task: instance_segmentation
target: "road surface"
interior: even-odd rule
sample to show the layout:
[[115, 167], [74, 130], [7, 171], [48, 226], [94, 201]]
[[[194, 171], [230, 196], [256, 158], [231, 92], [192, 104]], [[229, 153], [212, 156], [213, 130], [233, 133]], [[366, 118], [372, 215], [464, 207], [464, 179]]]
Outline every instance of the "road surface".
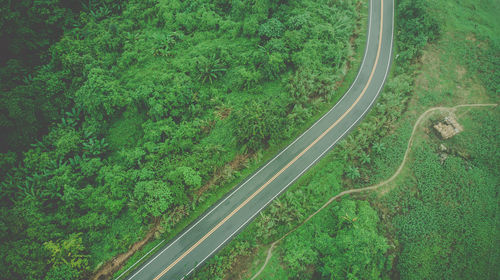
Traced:
[[291, 144], [232, 191], [189, 226], [173, 241], [165, 245], [129, 275], [128, 279], [182, 279], [202, 264], [219, 249], [226, 244], [252, 220], [256, 215], [314, 164], [357, 124], [374, 103], [383, 86], [388, 74], [391, 62], [393, 38], [394, 0], [370, 0], [368, 23], [368, 34], [365, 53], [358, 75], [350, 88], [340, 101], [327, 113]]

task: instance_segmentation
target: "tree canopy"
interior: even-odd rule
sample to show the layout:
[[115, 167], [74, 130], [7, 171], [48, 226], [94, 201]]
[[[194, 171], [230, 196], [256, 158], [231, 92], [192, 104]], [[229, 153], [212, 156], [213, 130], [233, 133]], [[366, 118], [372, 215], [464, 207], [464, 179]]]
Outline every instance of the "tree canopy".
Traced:
[[[235, 171], [227, 168], [238, 155], [254, 153], [288, 139], [316, 108], [316, 103], [336, 97], [333, 90], [347, 67], [352, 48], [349, 42], [355, 27], [356, 7], [352, 2], [310, 1], [221, 1], [217, 0], [189, 1], [70, 1], [47, 0], [43, 1], [3, 1], [0, 37], [3, 41], [0, 65], [1, 92], [0, 103], [1, 158], [0, 271], [6, 279], [85, 278], [97, 267], [142, 238], [154, 219], [167, 217], [167, 228], [171, 228], [194, 210], [201, 197], [209, 196], [236, 175]], [[216, 174], [223, 174], [207, 195], [204, 187]], [[64, 257], [70, 252], [74, 259]]]

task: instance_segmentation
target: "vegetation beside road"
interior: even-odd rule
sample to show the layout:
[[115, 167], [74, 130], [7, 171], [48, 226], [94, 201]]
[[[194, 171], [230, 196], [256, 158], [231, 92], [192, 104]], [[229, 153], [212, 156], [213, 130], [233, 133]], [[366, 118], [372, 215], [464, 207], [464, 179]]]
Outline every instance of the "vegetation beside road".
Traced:
[[[352, 56], [364, 38], [357, 38], [365, 1], [181, 1], [107, 1], [93, 2], [47, 0], [6, 4], [1, 7], [0, 38], [9, 44], [0, 61], [0, 131], [2, 135], [0, 165], [0, 274], [7, 279], [86, 279], [100, 266], [144, 237], [156, 221], [162, 220], [157, 237], [171, 237], [314, 120], [319, 113], [339, 98], [355, 71]], [[448, 141], [439, 140], [429, 129], [435, 118], [426, 123], [399, 178], [377, 194], [350, 196], [337, 202], [281, 242], [259, 279], [350, 278], [474, 278], [478, 275], [498, 280], [500, 236], [499, 188], [499, 108], [474, 111], [456, 111], [465, 131]], [[399, 0], [397, 6], [395, 59], [390, 79], [376, 105], [356, 130], [261, 214], [262, 215], [190, 278], [197, 279], [250, 278], [262, 265], [268, 245], [299, 224], [327, 200], [344, 189], [367, 186], [389, 177], [400, 163], [415, 119], [429, 107], [473, 103], [498, 103], [500, 45], [496, 0], [465, 0], [458, 5], [455, 1]]]
[[[426, 122], [417, 134], [408, 163], [396, 180], [375, 194], [361, 194], [346, 198], [328, 208], [278, 244], [265, 268], [257, 279], [359, 278], [368, 279], [390, 278], [415, 279], [471, 279], [483, 274], [488, 280], [500, 277], [495, 269], [500, 261], [497, 250], [500, 246], [499, 178], [497, 157], [500, 140], [498, 134], [499, 107], [495, 109], [458, 109], [459, 120], [465, 127], [465, 131], [444, 143], [448, 149], [446, 161], [441, 164], [439, 147], [442, 142], [430, 129], [431, 124], [439, 119], [438, 114]], [[229, 279], [249, 279], [262, 267], [270, 244], [304, 219], [330, 197], [340, 192], [341, 188], [358, 188], [374, 184], [390, 177], [401, 162], [415, 119], [427, 109], [436, 106], [451, 106], [464, 103], [498, 103], [498, 57], [494, 55], [499, 49], [495, 13], [495, 1], [471, 1], [458, 5], [452, 1], [433, 2], [423, 1], [397, 1], [396, 57], [391, 76], [377, 104], [355, 132], [274, 203], [225, 249], [193, 278], [202, 279], [208, 275]], [[375, 231], [360, 238], [358, 232], [336, 227], [340, 216], [353, 213], [341, 208], [341, 204], [357, 204], [359, 199], [368, 201], [379, 215], [369, 216], [370, 210], [344, 216], [341, 220], [365, 231], [367, 217], [380, 222]], [[213, 273], [220, 263], [235, 262], [231, 273], [225, 275]], [[356, 250], [366, 247], [367, 238], [380, 241], [373, 242], [368, 257]], [[250, 244], [244, 256], [233, 253], [246, 242]], [[254, 238], [259, 229], [270, 233], [271, 238]], [[337, 253], [336, 263], [331, 263], [324, 269], [331, 256], [325, 250]], [[307, 182], [330, 177], [319, 185]], [[327, 189], [319, 197], [312, 190]], [[271, 227], [262, 227], [263, 221], [270, 220]], [[350, 245], [349, 250], [341, 250], [346, 244]], [[473, 38], [473, 42], [464, 39]]]
[[[171, 236], [220, 197], [249, 171], [237, 171], [247, 166], [255, 169], [264, 159], [296, 136], [322, 110], [340, 98], [347, 74], [357, 43], [356, 34], [361, 1], [259, 1], [252, 3], [245, 1], [90, 1], [85, 4], [52, 0], [9, 6], [2, 23], [16, 31], [20, 41], [36, 32], [41, 17], [47, 29], [57, 28], [47, 34], [41, 33], [36, 44], [8, 57], [1, 65], [2, 93], [0, 106], [0, 126], [2, 137], [0, 209], [0, 271], [6, 279], [72, 279], [87, 278], [100, 266], [145, 236], [154, 221], [162, 220], [159, 230], [166, 236]], [[22, 25], [33, 29], [22, 38]]]

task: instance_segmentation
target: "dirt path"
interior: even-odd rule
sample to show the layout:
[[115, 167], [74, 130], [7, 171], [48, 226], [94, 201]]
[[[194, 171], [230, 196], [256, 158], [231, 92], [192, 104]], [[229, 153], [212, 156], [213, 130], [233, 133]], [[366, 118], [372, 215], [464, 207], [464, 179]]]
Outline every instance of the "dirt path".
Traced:
[[[498, 106], [498, 104], [463, 104], [452, 107], [434, 107], [429, 109], [420, 115], [413, 127], [413, 129], [402, 161], [395, 173], [388, 179], [374, 185], [368, 187], [343, 191], [332, 197], [317, 210], [298, 225], [280, 238], [272, 243], [268, 250], [265, 262], [259, 270], [251, 279], [252, 280], [256, 279], [266, 267], [269, 261], [272, 256], [272, 252], [276, 245], [286, 237], [298, 229], [334, 201], [339, 198], [348, 194], [357, 193], [374, 190], [379, 188], [393, 181], [401, 172], [408, 158], [416, 131], [421, 122], [427, 118], [431, 114], [437, 111], [442, 112], [447, 112], [453, 115], [457, 109], [464, 107], [491, 107]], [[388, 188], [384, 193], [388, 191]]]

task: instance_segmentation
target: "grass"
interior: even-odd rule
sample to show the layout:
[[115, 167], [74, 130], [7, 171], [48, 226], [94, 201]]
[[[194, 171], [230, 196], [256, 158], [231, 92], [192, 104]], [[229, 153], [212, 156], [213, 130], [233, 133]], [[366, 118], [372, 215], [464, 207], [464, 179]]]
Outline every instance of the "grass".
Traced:
[[[373, 172], [371, 182], [375, 182], [390, 176], [401, 160], [407, 140], [411, 132], [411, 127], [420, 113], [431, 107], [438, 106], [450, 107], [458, 104], [471, 103], [487, 103], [496, 102], [495, 93], [485, 87], [482, 82], [482, 76], [475, 72], [476, 68], [469, 65], [471, 57], [463, 57], [463, 49], [469, 47], [466, 42], [456, 39], [472, 36], [470, 32], [475, 31], [474, 25], [470, 11], [459, 5], [452, 5], [450, 1], [439, 2], [435, 12], [441, 11], [445, 8], [450, 9], [455, 16], [447, 17], [443, 25], [443, 35], [439, 41], [427, 46], [422, 56], [416, 65], [417, 66], [414, 89], [415, 93], [409, 103], [407, 111], [393, 129], [393, 133], [383, 139], [382, 143], [391, 148], [386, 150], [384, 157], [377, 157], [373, 163], [377, 172]], [[485, 26], [479, 26], [480, 29], [485, 28], [492, 22], [492, 17], [484, 17], [484, 11], [480, 10], [481, 17], [474, 19], [479, 22], [489, 18]], [[472, 9], [474, 1], [469, 1], [464, 6]], [[477, 36], [484, 38], [492, 38], [491, 30], [487, 29], [488, 36]], [[477, 42], [474, 48], [481, 48], [481, 43]], [[399, 184], [396, 179], [393, 185]], [[474, 63], [481, 63], [479, 60]]]
[[[275, 251], [271, 257], [267, 266], [266, 267], [256, 279], [256, 280], [275, 279], [287, 279], [287, 273], [280, 261], [280, 252], [276, 251]], [[258, 268], [252, 270], [252, 274], [248, 274], [250, 276], [254, 275], [257, 272], [261, 265], [257, 265], [259, 266], [253, 268]], [[264, 254], [261, 258], [265, 259], [266, 255]]]
[[[484, 275], [486, 279], [497, 279], [499, 275], [493, 267], [500, 261], [497, 250], [500, 239], [498, 212], [498, 192], [499, 176], [495, 155], [499, 140], [495, 132], [499, 129], [494, 120], [500, 116], [499, 109], [479, 108], [467, 109], [463, 108], [457, 112], [458, 120], [465, 126], [465, 131], [449, 140], [442, 141], [431, 131], [422, 131], [414, 144], [412, 158], [408, 163], [405, 173], [400, 175], [399, 180], [395, 183], [398, 187], [375, 200], [379, 207], [390, 234], [398, 240], [399, 260], [392, 268], [400, 273], [402, 279], [422, 278], [429, 279], [451, 278], [456, 279], [470, 279], [480, 274]], [[442, 144], [447, 146], [446, 159], [441, 158], [443, 154], [438, 148]]]

